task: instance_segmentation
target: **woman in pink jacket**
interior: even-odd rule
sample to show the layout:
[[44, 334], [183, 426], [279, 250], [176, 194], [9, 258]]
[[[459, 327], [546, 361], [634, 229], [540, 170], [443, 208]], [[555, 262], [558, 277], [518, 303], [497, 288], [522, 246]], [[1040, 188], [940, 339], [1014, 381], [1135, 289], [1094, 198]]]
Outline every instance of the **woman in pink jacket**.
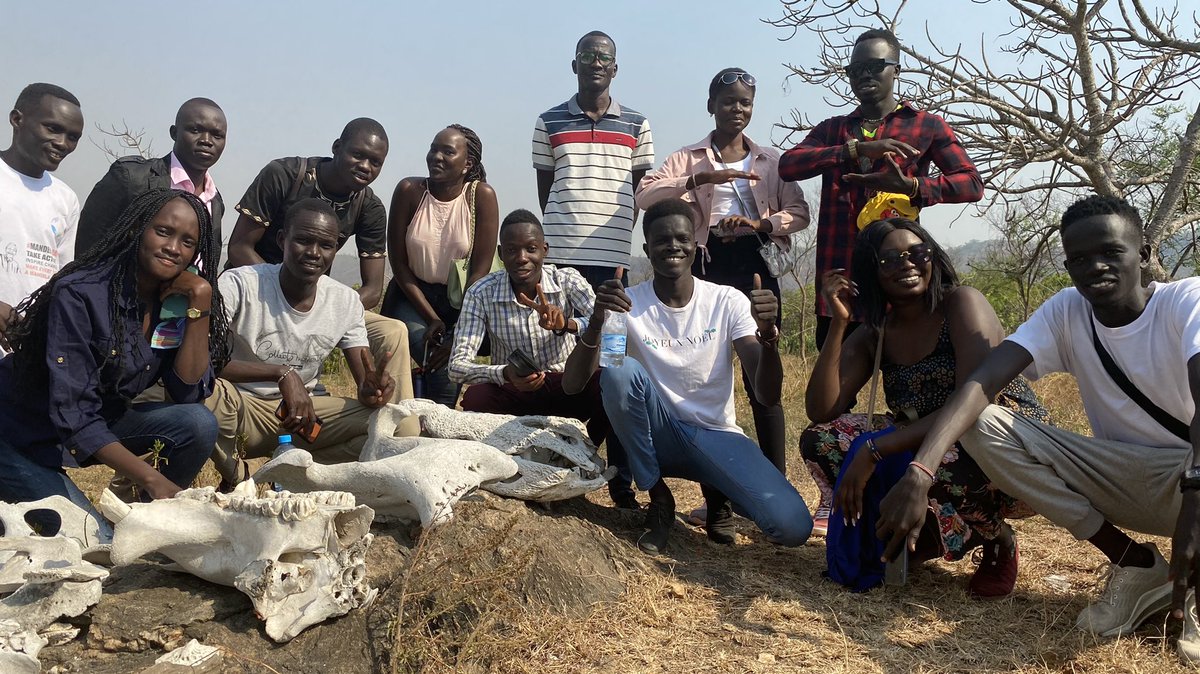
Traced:
[[[790, 233], [809, 226], [809, 209], [799, 185], [782, 181], [778, 174], [779, 155], [775, 150], [757, 145], [744, 132], [752, 117], [756, 80], [741, 68], [727, 68], [717, 73], [710, 83], [706, 110], [714, 117], [715, 129], [704, 138], [671, 154], [659, 169], [643, 177], [635, 193], [636, 206], [642, 210], [663, 199], [679, 197], [690, 203], [694, 210], [695, 236], [699, 246], [692, 274], [709, 282], [735, 287], [748, 294], [758, 273], [765, 287], [779, 295], [778, 280], [771, 276], [758, 249], [770, 239], [787, 248]], [[784, 413], [781, 404], [765, 408], [751, 394], [749, 398], [760, 447], [776, 467], [786, 474]], [[743, 381], [748, 392], [751, 388], [743, 370]], [[693, 512], [693, 520], [703, 521], [703, 515]]]

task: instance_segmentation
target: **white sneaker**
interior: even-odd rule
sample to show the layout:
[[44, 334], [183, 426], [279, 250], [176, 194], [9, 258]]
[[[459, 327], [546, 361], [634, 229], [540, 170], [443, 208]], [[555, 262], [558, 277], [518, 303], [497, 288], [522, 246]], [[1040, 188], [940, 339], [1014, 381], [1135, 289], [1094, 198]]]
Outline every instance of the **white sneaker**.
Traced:
[[1110, 566], [1106, 585], [1097, 601], [1080, 612], [1075, 626], [1103, 638], [1130, 634], [1144, 621], [1152, 615], [1167, 608], [1170, 603], [1172, 584], [1167, 580], [1169, 565], [1153, 543], [1142, 544], [1151, 551], [1154, 557], [1154, 566], [1147, 568]]
[[1200, 625], [1198, 620], [1195, 593], [1190, 591], [1185, 602], [1184, 611], [1183, 628], [1177, 644], [1177, 654], [1186, 661], [1195, 662], [1200, 662]]

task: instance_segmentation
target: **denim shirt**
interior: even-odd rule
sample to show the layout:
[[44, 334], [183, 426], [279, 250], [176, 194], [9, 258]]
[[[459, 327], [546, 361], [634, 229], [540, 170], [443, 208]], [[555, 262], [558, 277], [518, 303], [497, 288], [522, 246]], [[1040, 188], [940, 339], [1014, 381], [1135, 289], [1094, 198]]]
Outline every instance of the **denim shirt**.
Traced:
[[124, 317], [124, 335], [118, 335], [110, 319], [109, 285], [115, 270], [111, 267], [82, 269], [59, 280], [49, 301], [46, 352], [47, 382], [29, 383], [18, 381], [14, 369], [14, 354], [0, 360], [0, 425], [9, 443], [40, 465], [74, 467], [89, 465], [95, 452], [118, 439], [108, 428], [128, 410], [132, 399], [161, 379], [169, 399], [177, 403], [199, 403], [212, 393], [214, 376], [211, 365], [197, 383], [183, 382], [173, 369], [177, 349], [152, 349], [142, 331], [141, 312], [130, 278], [117, 304]]

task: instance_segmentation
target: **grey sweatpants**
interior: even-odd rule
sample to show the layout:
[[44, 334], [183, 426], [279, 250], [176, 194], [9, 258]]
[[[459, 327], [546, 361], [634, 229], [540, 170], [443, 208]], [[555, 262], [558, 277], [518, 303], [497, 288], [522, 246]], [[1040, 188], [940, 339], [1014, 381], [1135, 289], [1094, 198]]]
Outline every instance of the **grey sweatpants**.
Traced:
[[1087, 437], [1019, 416], [1004, 407], [991, 404], [961, 441], [968, 454], [978, 463], [993, 484], [1008, 494], [1023, 501], [1040, 514], [1071, 532], [1080, 541], [1096, 534], [1104, 521], [1141, 533], [1164, 536], [1171, 536], [1182, 504], [1178, 484], [1183, 470], [1190, 467], [1192, 448], [1156, 448]]

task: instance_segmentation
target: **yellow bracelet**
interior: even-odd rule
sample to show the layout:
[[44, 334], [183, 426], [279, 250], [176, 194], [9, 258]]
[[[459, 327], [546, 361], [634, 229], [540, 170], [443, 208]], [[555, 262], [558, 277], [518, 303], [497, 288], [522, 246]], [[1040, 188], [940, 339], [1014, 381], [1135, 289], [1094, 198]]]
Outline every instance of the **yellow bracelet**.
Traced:
[[914, 184], [911, 192], [909, 195], [910, 199], [915, 199], [919, 197], [919, 191], [920, 185], [919, 178], [914, 177]]

